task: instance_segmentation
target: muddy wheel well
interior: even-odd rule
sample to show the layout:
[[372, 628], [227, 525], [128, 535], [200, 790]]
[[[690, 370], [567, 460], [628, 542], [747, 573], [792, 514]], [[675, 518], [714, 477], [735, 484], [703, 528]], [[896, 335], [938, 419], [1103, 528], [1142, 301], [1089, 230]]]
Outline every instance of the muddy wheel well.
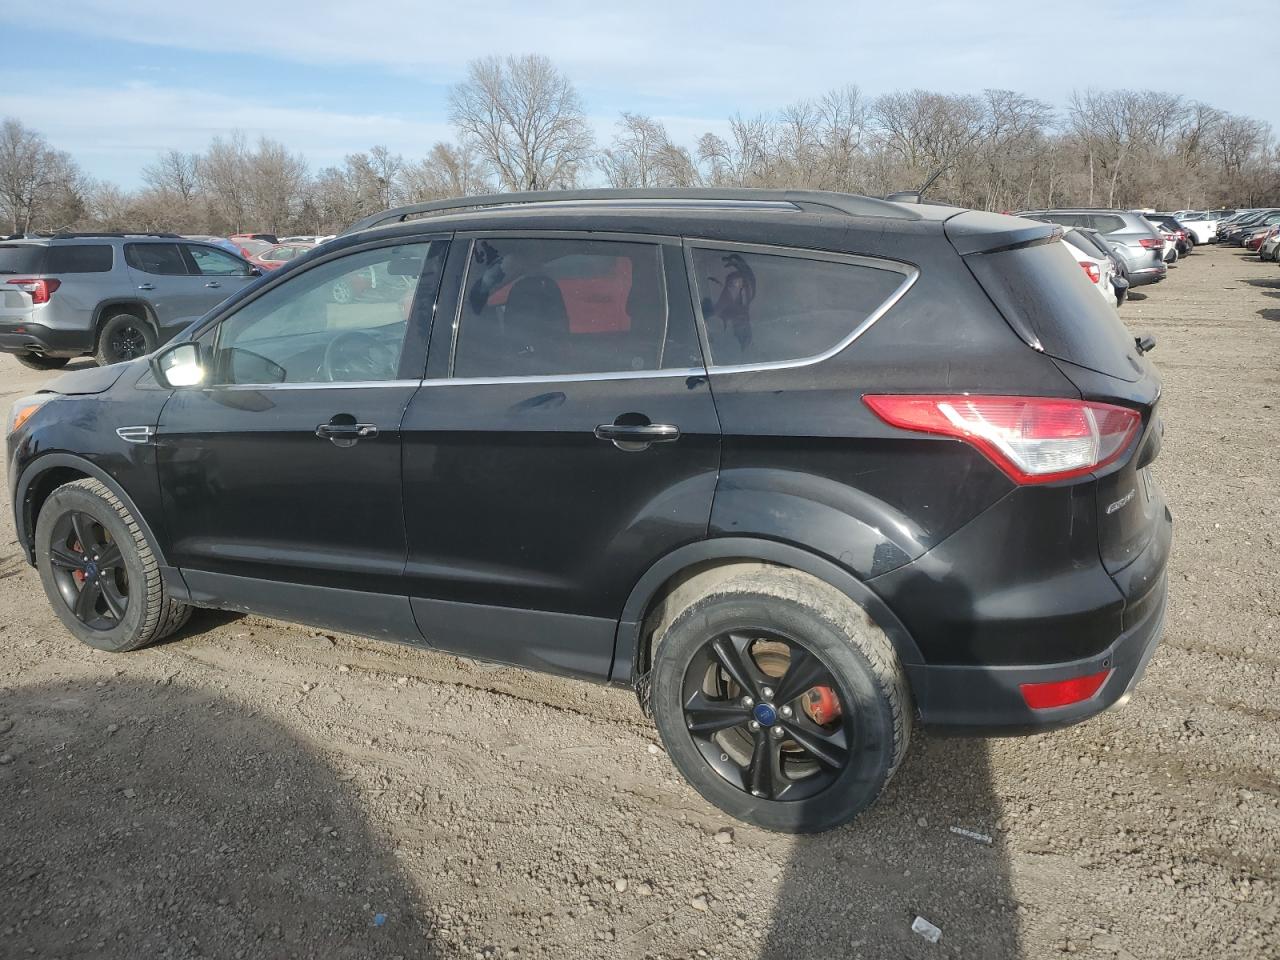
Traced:
[[42, 473], [33, 481], [28, 489], [24, 509], [24, 537], [29, 547], [34, 541], [36, 521], [45, 501], [54, 490], [66, 484], [89, 478], [88, 474], [71, 467], [61, 466], [52, 468]]

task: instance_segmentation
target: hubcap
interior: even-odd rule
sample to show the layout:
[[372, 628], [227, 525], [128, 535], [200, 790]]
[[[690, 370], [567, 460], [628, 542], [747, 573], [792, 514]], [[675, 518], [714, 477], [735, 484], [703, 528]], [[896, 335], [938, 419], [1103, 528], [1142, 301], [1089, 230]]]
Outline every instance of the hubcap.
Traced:
[[123, 360], [129, 360], [144, 355], [146, 346], [145, 337], [141, 331], [131, 325], [119, 329], [113, 334], [111, 342], [112, 348], [116, 356]]
[[829, 787], [845, 769], [857, 745], [858, 730], [834, 676], [821, 659], [798, 640], [770, 631], [736, 630], [710, 639], [692, 659], [686, 671], [682, 691], [686, 731], [706, 762], [724, 779], [744, 792], [763, 799], [791, 802], [811, 798]]
[[90, 515], [80, 511], [69, 511], [55, 522], [50, 550], [50, 562], [54, 581], [60, 595], [78, 621], [95, 630], [104, 631], [114, 629], [124, 617], [129, 605], [129, 581], [121, 550], [104, 526]]

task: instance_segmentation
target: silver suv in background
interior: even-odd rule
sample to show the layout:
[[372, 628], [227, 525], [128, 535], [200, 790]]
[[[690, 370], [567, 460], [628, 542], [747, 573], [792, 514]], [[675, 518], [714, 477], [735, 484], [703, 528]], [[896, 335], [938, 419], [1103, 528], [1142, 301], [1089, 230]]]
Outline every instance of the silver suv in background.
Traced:
[[1168, 270], [1163, 258], [1164, 240], [1158, 229], [1141, 214], [1128, 211], [1075, 208], [1023, 211], [1018, 216], [1059, 224], [1067, 228], [1078, 227], [1096, 230], [1126, 263], [1130, 287], [1157, 282], [1165, 278]]
[[21, 237], [0, 241], [0, 351], [13, 353], [22, 364], [37, 369], [57, 369], [76, 356], [91, 355], [103, 366], [148, 354], [262, 273], [242, 258], [209, 243], [190, 241], [171, 234], [61, 234], [47, 237]]

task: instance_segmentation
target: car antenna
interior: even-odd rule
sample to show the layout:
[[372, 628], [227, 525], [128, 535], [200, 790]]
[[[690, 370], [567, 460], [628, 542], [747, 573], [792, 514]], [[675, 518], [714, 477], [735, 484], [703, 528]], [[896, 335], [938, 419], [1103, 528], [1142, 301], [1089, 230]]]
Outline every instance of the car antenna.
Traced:
[[930, 175], [919, 189], [914, 191], [900, 191], [885, 197], [887, 201], [895, 202], [918, 203], [922, 202], [924, 193], [941, 175], [946, 167], [940, 167]]

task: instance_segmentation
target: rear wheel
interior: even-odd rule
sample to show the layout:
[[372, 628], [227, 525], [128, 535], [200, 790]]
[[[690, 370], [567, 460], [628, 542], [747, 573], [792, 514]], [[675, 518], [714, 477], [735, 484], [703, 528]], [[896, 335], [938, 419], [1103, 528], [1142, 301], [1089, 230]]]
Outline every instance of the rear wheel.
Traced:
[[130, 313], [119, 313], [108, 318], [101, 329], [96, 357], [98, 364], [103, 366], [132, 360], [150, 353], [156, 348], [156, 335], [150, 324], [142, 318]]
[[888, 639], [854, 603], [828, 585], [796, 571], [767, 567], [726, 579], [686, 605], [656, 637], [651, 687], [654, 718], [673, 763], [705, 798], [734, 817], [767, 829], [789, 832], [818, 832], [851, 820], [876, 799], [904, 756], [910, 736], [911, 709], [905, 676]]
[[50, 370], [59, 369], [66, 366], [70, 362], [70, 357], [51, 357], [30, 353], [19, 353], [14, 356], [20, 364], [34, 370]]
[[113, 652], [134, 650], [167, 636], [189, 619], [190, 607], [169, 597], [163, 583], [158, 562], [138, 523], [123, 502], [98, 480], [85, 479], [59, 487], [51, 493], [41, 509], [36, 528], [36, 559], [42, 582], [54, 611], [73, 635], [92, 647]]

